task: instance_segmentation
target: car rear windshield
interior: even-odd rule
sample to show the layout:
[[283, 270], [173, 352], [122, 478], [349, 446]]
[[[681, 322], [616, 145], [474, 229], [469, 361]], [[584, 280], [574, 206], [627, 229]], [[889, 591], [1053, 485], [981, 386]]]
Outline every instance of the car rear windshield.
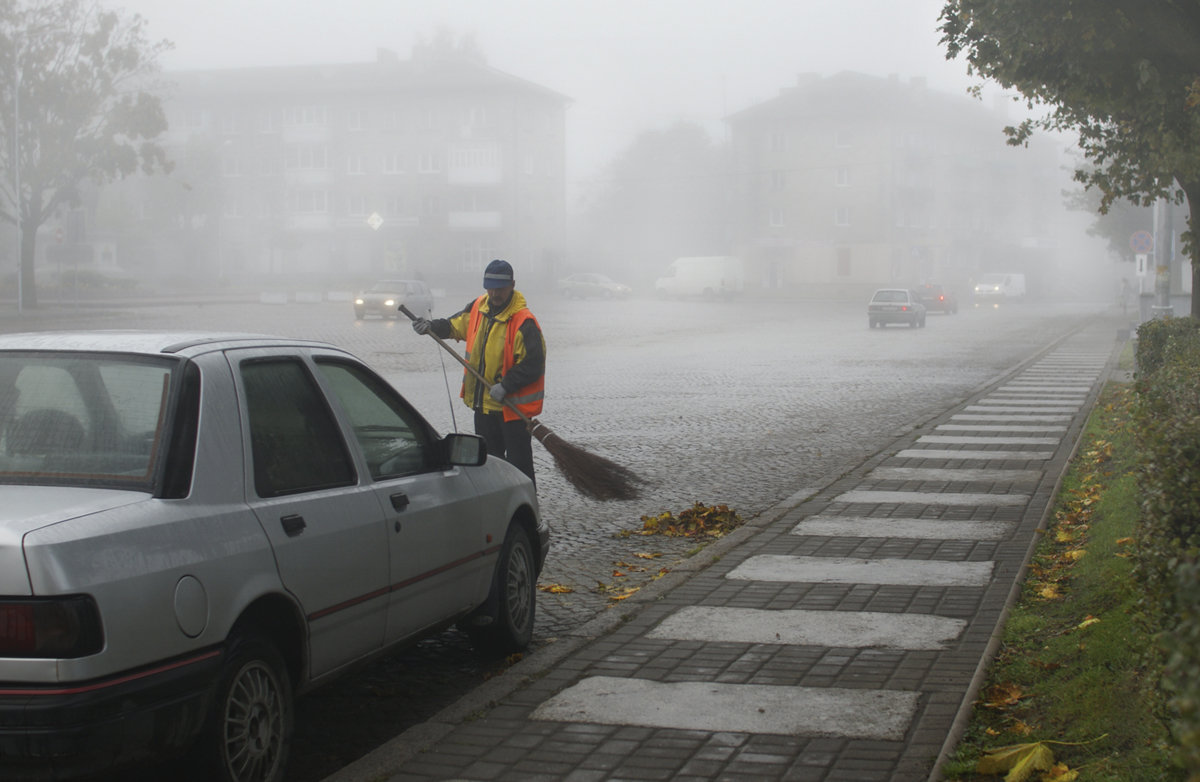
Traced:
[[903, 290], [882, 290], [875, 293], [873, 300], [877, 302], [908, 302], [908, 293]]
[[149, 490], [164, 440], [171, 375], [176, 362], [119, 355], [16, 352], [0, 354], [0, 483], [48, 483], [58, 485], [95, 485]]

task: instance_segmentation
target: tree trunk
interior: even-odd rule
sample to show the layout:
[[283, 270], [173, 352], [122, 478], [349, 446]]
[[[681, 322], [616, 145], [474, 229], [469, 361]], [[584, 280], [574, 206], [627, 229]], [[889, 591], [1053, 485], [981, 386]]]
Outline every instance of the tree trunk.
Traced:
[[19, 271], [20, 301], [22, 309], [31, 309], [37, 307], [37, 295], [34, 270], [34, 264], [36, 241], [36, 228], [31, 229], [23, 225], [20, 240], [20, 267]]
[[1186, 244], [1191, 265], [1191, 273], [1192, 285], [1190, 315], [1194, 318], [1200, 319], [1200, 266], [1200, 181], [1195, 182], [1181, 183], [1189, 204], [1188, 232], [1191, 238]]

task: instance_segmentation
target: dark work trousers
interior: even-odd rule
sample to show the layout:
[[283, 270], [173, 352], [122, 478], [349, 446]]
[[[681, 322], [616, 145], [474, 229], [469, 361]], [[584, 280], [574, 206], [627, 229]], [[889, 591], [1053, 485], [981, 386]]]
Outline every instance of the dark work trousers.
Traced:
[[502, 412], [486, 413], [477, 410], [474, 414], [475, 433], [484, 438], [489, 455], [499, 457], [511, 463], [527, 475], [531, 480], [535, 480], [532, 452], [532, 436], [525, 422], [519, 419], [505, 423]]

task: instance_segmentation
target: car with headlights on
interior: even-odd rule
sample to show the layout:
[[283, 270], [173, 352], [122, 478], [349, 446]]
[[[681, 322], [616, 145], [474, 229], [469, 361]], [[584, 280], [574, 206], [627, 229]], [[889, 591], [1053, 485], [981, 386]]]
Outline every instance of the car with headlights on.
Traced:
[[867, 309], [869, 328], [883, 327], [891, 323], [904, 323], [913, 328], [926, 326], [926, 308], [921, 302], [919, 294], [913, 290], [901, 288], [886, 288], [876, 290], [869, 302]]
[[557, 282], [557, 292], [565, 297], [580, 298], [596, 297], [601, 298], [627, 298], [632, 294], [632, 290], [629, 286], [618, 282], [605, 275], [596, 273], [578, 273], [565, 277]]
[[354, 298], [354, 312], [356, 320], [362, 320], [369, 315], [392, 319], [399, 318], [398, 306], [404, 305], [415, 314], [421, 317], [432, 318], [433, 302], [433, 294], [426, 282], [419, 280], [383, 280], [375, 283], [367, 290], [359, 292]]
[[207, 767], [204, 778], [224, 782], [278, 782], [284, 778], [296, 695], [327, 683], [356, 663], [457, 623], [482, 652], [496, 656], [525, 648], [532, 638], [537, 577], [548, 553], [549, 535], [530, 479], [503, 460], [488, 457], [483, 441], [472, 434], [439, 434], [402, 394], [358, 358], [328, 343], [257, 335], [116, 331], [0, 335], [0, 682], [0, 780], [67, 779], [156, 756], [185, 753]]

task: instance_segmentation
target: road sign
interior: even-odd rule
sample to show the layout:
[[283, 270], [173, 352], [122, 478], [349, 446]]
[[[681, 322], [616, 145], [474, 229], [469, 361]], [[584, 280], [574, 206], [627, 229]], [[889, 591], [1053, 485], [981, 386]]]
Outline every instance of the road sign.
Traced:
[[1132, 250], [1136, 253], [1149, 253], [1153, 251], [1154, 247], [1154, 238], [1150, 232], [1144, 230], [1140, 230], [1133, 233], [1130, 239], [1130, 245]]
[[1145, 276], [1148, 272], [1148, 255], [1145, 253], [1138, 253], [1135, 255], [1136, 265], [1136, 274], [1139, 276]]
[[366, 220], [367, 224], [374, 230], [378, 230], [384, 222], [384, 218], [376, 212], [373, 212]]

